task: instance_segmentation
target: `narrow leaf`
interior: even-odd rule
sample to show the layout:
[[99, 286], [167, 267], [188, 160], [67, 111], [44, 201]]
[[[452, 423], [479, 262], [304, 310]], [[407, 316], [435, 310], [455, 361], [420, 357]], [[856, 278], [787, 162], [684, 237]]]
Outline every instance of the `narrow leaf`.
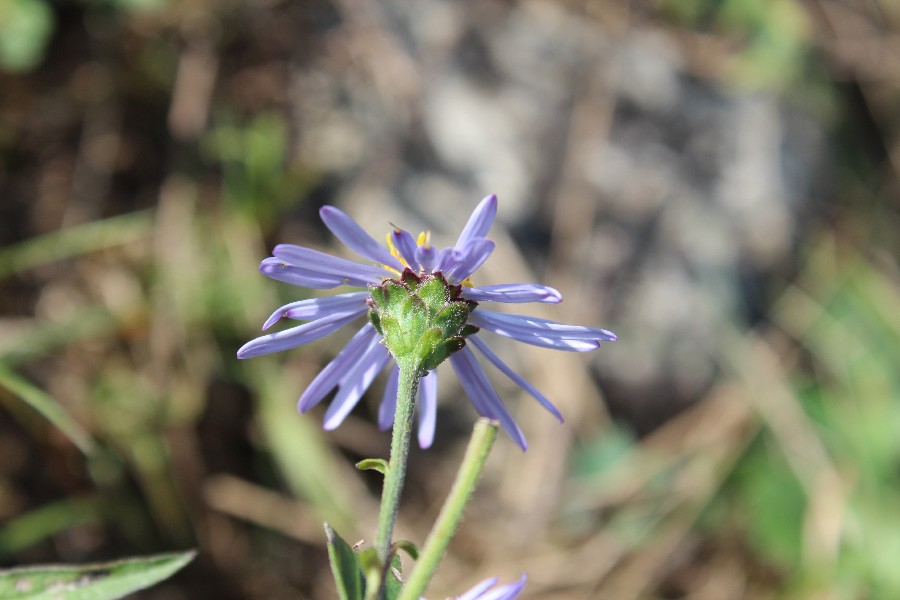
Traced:
[[62, 598], [66, 600], [112, 600], [148, 587], [169, 577], [192, 560], [196, 552], [184, 552], [126, 559], [120, 561], [79, 565], [51, 565], [0, 570], [0, 598], [7, 600], [56, 600]]
[[357, 561], [357, 557], [350, 545], [344, 540], [326, 523], [324, 526], [328, 543], [328, 550], [331, 566], [340, 600], [363, 600], [365, 592], [365, 585], [364, 576]]
[[[360, 565], [364, 571], [367, 583], [367, 587], [371, 592], [369, 598], [380, 598], [380, 600], [394, 600], [399, 597], [403, 587], [402, 574], [402, 563], [398, 554], [392, 551], [390, 567], [385, 573], [384, 566], [375, 548], [369, 548], [357, 554]], [[383, 594], [379, 595], [379, 588], [383, 590]]]
[[413, 542], [406, 540], [401, 540], [394, 543], [397, 548], [403, 550], [414, 560], [418, 560], [419, 555], [419, 551], [417, 546]]
[[385, 600], [394, 600], [399, 597], [402, 587], [402, 564], [399, 555], [393, 554], [391, 561], [391, 567], [386, 575], [385, 590]]

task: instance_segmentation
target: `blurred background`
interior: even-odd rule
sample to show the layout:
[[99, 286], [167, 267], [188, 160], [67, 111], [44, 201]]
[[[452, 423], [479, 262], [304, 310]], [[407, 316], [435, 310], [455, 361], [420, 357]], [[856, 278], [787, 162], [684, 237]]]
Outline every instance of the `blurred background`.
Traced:
[[[620, 340], [586, 356], [490, 341], [566, 414], [562, 426], [502, 376], [495, 383], [530, 439], [526, 454], [501, 434], [479, 489], [428, 597], [444, 599], [493, 574], [506, 582], [528, 572], [527, 598], [724, 600], [744, 598], [893, 599], [900, 597], [900, 224], [900, 4], [886, 0], [404, 1], [156, 0], [0, 0], [0, 566], [89, 561], [195, 547], [199, 558], [170, 581], [134, 597], [150, 599], [334, 598], [320, 522], [327, 520], [350, 542], [373, 539], [380, 477], [352, 468], [360, 458], [388, 455], [389, 437], [373, 424], [383, 379], [340, 429], [321, 432], [322, 408], [298, 416], [294, 401], [353, 330], [294, 351], [238, 363], [233, 355], [275, 308], [310, 292], [266, 279], [255, 268], [278, 242], [343, 253], [317, 217], [323, 203], [342, 207], [379, 240], [394, 223], [414, 232], [430, 228], [437, 245], [451, 244], [480, 197], [498, 193], [497, 251], [477, 275], [479, 284], [537, 280], [561, 289], [565, 303], [516, 311], [616, 331]], [[442, 379], [436, 446], [413, 453], [398, 535], [422, 543], [450, 484], [475, 415], [449, 369]]]

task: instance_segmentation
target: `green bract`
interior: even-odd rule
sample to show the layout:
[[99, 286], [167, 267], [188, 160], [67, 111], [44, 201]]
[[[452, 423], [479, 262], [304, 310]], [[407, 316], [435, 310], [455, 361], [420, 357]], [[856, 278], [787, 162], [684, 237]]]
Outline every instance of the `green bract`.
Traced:
[[460, 297], [461, 286], [449, 284], [440, 273], [418, 275], [408, 268], [402, 272], [399, 280], [386, 280], [379, 286], [372, 287], [368, 318], [384, 340], [385, 347], [399, 364], [409, 365], [422, 374], [435, 368], [452, 354], [465, 346], [465, 337], [478, 331], [477, 327], [467, 324], [468, 317], [478, 303]]

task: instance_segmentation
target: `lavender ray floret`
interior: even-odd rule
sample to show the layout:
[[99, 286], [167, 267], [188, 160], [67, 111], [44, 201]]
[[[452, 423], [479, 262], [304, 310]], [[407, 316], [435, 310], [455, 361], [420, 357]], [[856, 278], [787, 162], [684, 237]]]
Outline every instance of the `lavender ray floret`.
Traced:
[[393, 275], [390, 271], [378, 266], [363, 264], [317, 251], [312, 249], [290, 244], [278, 244], [273, 251], [273, 256], [281, 259], [290, 264], [306, 269], [345, 277], [351, 276], [376, 282]]
[[463, 595], [458, 596], [456, 600], [480, 600], [482, 595], [499, 581], [499, 577], [492, 577], [477, 584]]
[[332, 430], [339, 426], [356, 405], [377, 375], [381, 372], [391, 359], [390, 355], [382, 344], [375, 342], [370, 344], [365, 353], [356, 365], [340, 380], [338, 392], [326, 411], [323, 426], [324, 430]]
[[423, 272], [432, 272], [438, 264], [438, 251], [432, 246], [417, 246], [415, 253], [415, 257]]
[[399, 367], [395, 364], [391, 370], [386, 383], [385, 388], [378, 412], [378, 426], [380, 431], [385, 431], [390, 428], [393, 423], [396, 410], [397, 400], [397, 396], [399, 385]]
[[543, 406], [558, 419], [560, 423], [564, 422], [564, 418], [557, 408], [533, 386], [515, 372], [507, 365], [481, 340], [476, 336], [472, 336], [467, 340], [472, 344], [497, 368], [518, 385], [530, 394]]
[[417, 272], [421, 270], [421, 266], [416, 258], [416, 253], [417, 245], [412, 235], [405, 230], [399, 229], [394, 229], [391, 235], [394, 246], [412, 270]]
[[450, 259], [441, 265], [441, 270], [449, 280], [458, 282], [464, 280], [477, 270], [487, 259], [493, 251], [495, 246], [493, 241], [483, 238], [474, 239], [464, 248], [455, 250]]
[[527, 443], [522, 432], [508, 411], [491, 385], [472, 352], [469, 348], [465, 347], [450, 356], [450, 360], [466, 392], [478, 412], [483, 416], [500, 421], [503, 428], [523, 451], [527, 449]]
[[368, 276], [361, 277], [348, 273], [339, 274], [323, 272], [314, 268], [305, 268], [290, 264], [283, 260], [276, 257], [269, 257], [260, 262], [259, 271], [271, 279], [302, 287], [306, 287], [314, 289], [329, 289], [343, 285], [349, 285], [359, 287], [365, 287], [372, 283], [378, 283], [381, 279]]
[[298, 408], [299, 412], [305, 412], [320, 402], [334, 387], [338, 385], [341, 379], [351, 366], [356, 363], [373, 341], [378, 341], [380, 338], [372, 325], [367, 323], [355, 334], [328, 365], [321, 371], [317, 375], [302, 394], [298, 402]]
[[497, 199], [496, 195], [492, 194], [483, 199], [474, 210], [458, 239], [456, 244], [456, 248], [464, 248], [468, 246], [474, 238], [482, 238], [486, 236], [495, 219], [497, 210]]
[[246, 343], [238, 350], [237, 356], [240, 360], [263, 355], [300, 346], [326, 336], [334, 332], [366, 312], [366, 306], [357, 309], [335, 313], [329, 316], [293, 328], [259, 337]]
[[337, 312], [343, 312], [355, 305], [364, 306], [366, 298], [369, 296], [369, 292], [354, 292], [323, 298], [312, 298], [290, 303], [278, 309], [267, 319], [262, 328], [266, 330], [282, 318], [288, 318], [296, 320], [312, 320], [321, 318]]
[[525, 586], [527, 578], [527, 574], [521, 577], [517, 582], [507, 584], [471, 599], [472, 600], [513, 600], [519, 596]]
[[418, 440], [420, 448], [426, 449], [432, 445], [435, 433], [437, 404], [437, 370], [431, 370], [422, 378], [419, 384], [419, 393], [418, 416], [419, 420], [418, 429]]
[[455, 269], [464, 256], [462, 250], [458, 250], [454, 247], [448, 247], [438, 251], [434, 263], [433, 270], [442, 272], [442, 274], [451, 269]]
[[514, 326], [518, 326], [542, 333], [547, 332], [560, 335], [570, 339], [605, 341], [613, 341], [617, 339], [615, 334], [607, 330], [576, 325], [570, 325], [536, 317], [507, 314], [491, 311], [484, 311], [489, 319]]
[[469, 323], [522, 342], [538, 346], [570, 351], [591, 351], [599, 347], [601, 341], [612, 341], [616, 339], [615, 334], [605, 330], [579, 326], [566, 325], [538, 318], [498, 313], [497, 312], [479, 309], [470, 314]]
[[259, 271], [266, 276], [274, 280], [302, 287], [308, 287], [314, 289], [328, 289], [347, 284], [345, 278], [334, 275], [317, 272], [291, 265], [280, 259], [273, 257], [269, 257], [260, 262]]
[[488, 301], [507, 303], [528, 303], [532, 302], [547, 303], [558, 303], [562, 301], [562, 294], [552, 287], [531, 283], [522, 284], [503, 284], [464, 288], [462, 292], [463, 297], [479, 302]]
[[385, 248], [370, 236], [347, 214], [333, 206], [323, 206], [320, 210], [320, 217], [331, 232], [344, 244], [359, 255], [374, 262], [388, 266], [401, 272], [404, 266]]

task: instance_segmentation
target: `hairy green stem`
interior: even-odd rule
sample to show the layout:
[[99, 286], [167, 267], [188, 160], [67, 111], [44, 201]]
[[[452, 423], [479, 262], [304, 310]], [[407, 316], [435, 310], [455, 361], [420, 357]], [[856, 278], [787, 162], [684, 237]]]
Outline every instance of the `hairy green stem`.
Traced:
[[398, 361], [399, 375], [397, 404], [392, 432], [392, 440], [389, 464], [385, 475], [376, 542], [376, 548], [380, 559], [387, 565], [390, 559], [393, 530], [398, 515], [400, 499], [405, 478], [415, 401], [420, 377], [418, 369]]
[[466, 506], [471, 498], [497, 434], [499, 423], [485, 418], [480, 418], [476, 423], [459, 471], [449, 494], [417, 560], [415, 567], [403, 588], [398, 600], [417, 600], [423, 595], [461, 520]]

